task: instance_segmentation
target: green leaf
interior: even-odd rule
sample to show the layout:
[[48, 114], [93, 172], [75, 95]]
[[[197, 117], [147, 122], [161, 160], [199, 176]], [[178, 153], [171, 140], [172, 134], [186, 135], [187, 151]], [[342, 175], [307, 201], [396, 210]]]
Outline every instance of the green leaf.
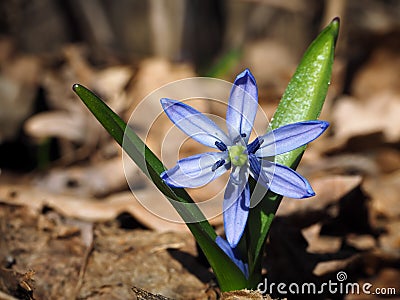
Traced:
[[[331, 76], [334, 57], [334, 51], [339, 29], [339, 19], [335, 18], [320, 34], [313, 42], [307, 50], [286, 89], [272, 120], [271, 124], [272, 130], [287, 124], [301, 121], [318, 119], [323, 106], [329, 85]], [[305, 146], [281, 155], [277, 157], [277, 162], [292, 167], [297, 166], [298, 161], [304, 151]]]
[[[73, 89], [93, 114], [103, 126], [139, 167], [153, 182], [160, 191], [164, 194], [180, 215], [191, 231], [214, 271], [222, 290], [225, 291], [245, 288], [247, 285], [247, 280], [240, 270], [220, 248], [215, 242], [216, 234], [214, 230], [202, 213], [184, 189], [172, 188], [165, 184], [160, 175], [165, 169], [162, 163], [127, 124], [116, 114], [98, 97], [88, 89], [78, 84], [74, 84]], [[193, 223], [193, 220], [205, 220], [203, 221]]]
[[[331, 77], [335, 46], [339, 31], [339, 19], [335, 18], [319, 35], [308, 48], [288, 85], [273, 117], [271, 124], [272, 130], [284, 125], [305, 120], [314, 120], [319, 117], [327, 92]], [[269, 231], [272, 220], [279, 206], [282, 196], [273, 193], [269, 191], [258, 205], [250, 211], [248, 230], [251, 234], [247, 236], [250, 254], [250, 269], [256, 273], [260, 271], [260, 266], [257, 265], [260, 260], [259, 257], [262, 253], [262, 249]], [[301, 147], [290, 152], [280, 155], [275, 158], [276, 162], [290, 167], [294, 169], [296, 168], [306, 147]], [[257, 281], [253, 278], [253, 284]]]

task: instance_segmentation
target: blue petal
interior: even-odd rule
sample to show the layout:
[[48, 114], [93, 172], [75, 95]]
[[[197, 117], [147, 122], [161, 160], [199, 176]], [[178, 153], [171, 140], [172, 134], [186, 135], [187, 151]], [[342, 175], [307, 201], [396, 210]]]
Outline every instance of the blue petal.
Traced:
[[226, 116], [227, 125], [231, 139], [233, 140], [237, 139], [238, 135], [242, 135], [246, 144], [247, 143], [252, 130], [258, 106], [258, 92], [255, 79], [249, 70], [247, 69], [237, 76], [231, 91]]
[[291, 124], [280, 127], [258, 138], [261, 143], [260, 147], [255, 153], [257, 157], [266, 157], [278, 155], [295, 149], [304, 145], [312, 141], [321, 135], [326, 130], [329, 125], [329, 123], [325, 121], [305, 121]]
[[227, 161], [227, 152], [207, 152], [204, 153], [188, 157], [178, 161], [177, 165], [161, 174], [161, 178], [170, 186], [179, 188], [183, 187], [194, 188], [202, 186], [210, 182], [220, 176], [227, 171], [226, 165], [223, 161]]
[[249, 154], [250, 170], [252, 176], [265, 187], [269, 189], [271, 183], [275, 172], [275, 163], [269, 161], [265, 159], [261, 159], [257, 158], [254, 154]]
[[215, 241], [217, 244], [228, 256], [236, 265], [243, 273], [246, 277], [247, 279], [249, 275], [248, 264], [243, 262], [243, 260], [239, 258], [236, 248], [231, 248], [229, 244], [226, 240], [219, 236], [218, 235]]
[[236, 247], [240, 240], [244, 231], [249, 213], [250, 199], [250, 190], [247, 182], [248, 176], [248, 167], [236, 167], [237, 172], [233, 171], [228, 182], [226, 190], [225, 190], [223, 206], [223, 213], [225, 233], [228, 241], [231, 247]]
[[280, 164], [274, 163], [263, 159], [262, 166], [260, 161], [259, 163], [261, 172], [258, 177], [255, 177], [259, 182], [272, 191], [277, 194], [292, 198], [298, 198], [298, 199], [310, 197], [315, 195], [315, 193], [307, 180], [298, 173], [290, 168]]
[[165, 98], [161, 98], [161, 103], [164, 110], [167, 115], [175, 125], [193, 139], [204, 145], [214, 148], [218, 148], [215, 143], [222, 143], [227, 146], [231, 145], [230, 140], [224, 132], [211, 120], [203, 114], [190, 106], [178, 101]]

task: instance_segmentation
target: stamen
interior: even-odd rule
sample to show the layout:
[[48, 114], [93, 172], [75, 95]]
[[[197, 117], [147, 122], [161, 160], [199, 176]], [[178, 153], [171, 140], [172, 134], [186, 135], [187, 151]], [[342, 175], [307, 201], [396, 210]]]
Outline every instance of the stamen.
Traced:
[[227, 149], [227, 147], [223, 142], [217, 141], [216, 140], [215, 144], [217, 148], [221, 151], [226, 151]]
[[257, 137], [249, 146], [248, 144], [247, 150], [248, 148], [248, 153], [254, 153], [259, 149], [261, 145], [264, 141], [264, 140], [259, 137]]
[[233, 141], [234, 144], [237, 144], [242, 138], [246, 136], [246, 134], [241, 134], [237, 136]]
[[225, 164], [225, 160], [223, 159], [222, 159], [218, 161], [212, 166], [212, 170], [214, 173], [217, 169]]

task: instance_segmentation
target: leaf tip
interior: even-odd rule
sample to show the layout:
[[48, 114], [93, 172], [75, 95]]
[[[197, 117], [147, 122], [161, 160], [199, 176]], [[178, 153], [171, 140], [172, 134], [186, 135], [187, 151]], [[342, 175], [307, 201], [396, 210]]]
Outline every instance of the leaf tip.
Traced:
[[330, 23], [337, 23], [338, 26], [340, 23], [340, 17], [336, 16], [338, 17], [333, 18], [332, 22]]
[[340, 23], [340, 19], [339, 17], [335, 17], [331, 22], [329, 26], [334, 37], [334, 43], [336, 44], [337, 39], [339, 34]]
[[81, 86], [80, 84], [75, 83], [74, 85], [73, 83], [72, 90], [75, 92], [77, 92]]

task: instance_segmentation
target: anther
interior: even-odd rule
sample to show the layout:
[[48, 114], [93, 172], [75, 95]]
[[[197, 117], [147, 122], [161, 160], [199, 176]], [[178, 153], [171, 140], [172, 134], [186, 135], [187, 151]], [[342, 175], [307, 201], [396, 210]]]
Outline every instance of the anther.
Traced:
[[218, 161], [212, 166], [212, 170], [214, 173], [217, 169], [225, 164], [225, 160], [223, 159], [222, 159]]
[[264, 141], [264, 140], [259, 137], [258, 137], [249, 145], [248, 146], [248, 153], [254, 153], [259, 149], [261, 145]]
[[215, 144], [217, 148], [221, 151], [226, 151], [227, 149], [227, 147], [223, 142], [217, 141], [216, 140]]

